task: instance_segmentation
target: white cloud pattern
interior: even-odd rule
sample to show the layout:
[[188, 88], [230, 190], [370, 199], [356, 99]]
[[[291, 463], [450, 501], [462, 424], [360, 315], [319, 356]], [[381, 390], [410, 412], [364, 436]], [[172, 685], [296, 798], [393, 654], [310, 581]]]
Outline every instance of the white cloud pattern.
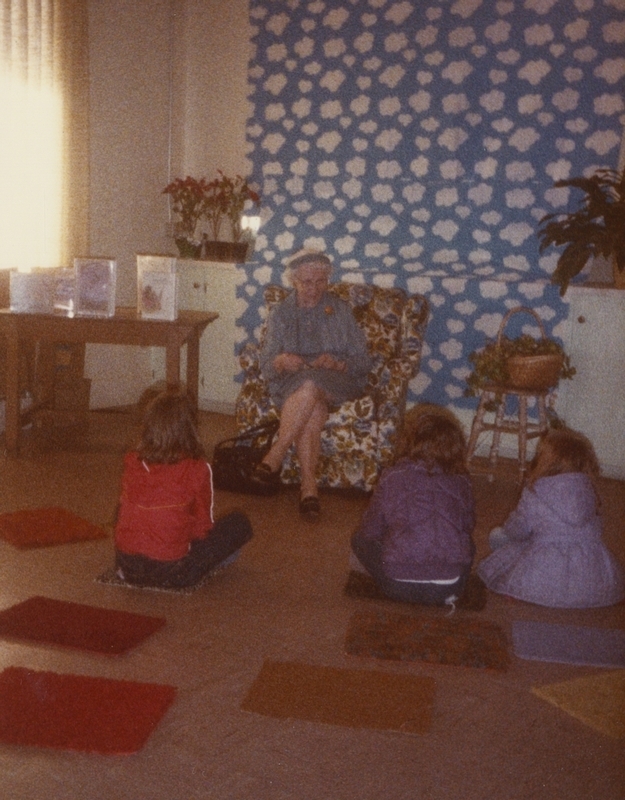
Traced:
[[263, 286], [282, 280], [282, 262], [292, 249], [306, 245], [328, 249], [336, 265], [335, 277], [422, 292], [429, 296], [431, 315], [421, 372], [411, 384], [411, 400], [421, 391], [433, 402], [470, 403], [462, 397], [467, 354], [496, 335], [505, 310], [522, 304], [539, 309], [548, 331], [558, 331], [568, 307], [548, 281], [558, 253], [538, 254], [537, 221], [546, 212], [567, 207], [572, 193], [554, 187], [553, 182], [618, 162], [625, 108], [624, 0], [429, 0], [426, 5], [413, 0], [284, 0], [249, 0], [254, 51], [248, 72], [250, 89], [246, 155], [262, 194], [262, 226], [257, 239], [253, 265], [247, 265], [238, 293], [238, 342], [259, 332]]

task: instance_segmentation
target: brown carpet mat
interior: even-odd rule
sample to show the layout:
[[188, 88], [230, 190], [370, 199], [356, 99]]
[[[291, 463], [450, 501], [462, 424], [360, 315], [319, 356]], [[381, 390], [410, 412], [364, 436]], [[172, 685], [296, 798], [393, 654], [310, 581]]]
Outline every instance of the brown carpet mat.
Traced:
[[101, 528], [94, 525], [62, 507], [45, 508], [20, 510], [15, 512], [0, 514], [0, 537], [16, 547], [21, 548], [31, 548], [71, 543], [106, 538], [108, 534]]
[[243, 710], [278, 718], [297, 719], [346, 727], [396, 731], [404, 733], [423, 734], [428, 732], [431, 722], [436, 682], [430, 677], [392, 674], [377, 671], [342, 669], [287, 662], [266, 661], [241, 706]]
[[467, 617], [438, 617], [424, 612], [418, 616], [376, 610], [376, 611], [356, 611], [351, 618], [346, 636], [345, 649], [348, 654], [397, 661], [425, 661], [431, 663], [506, 671], [509, 665], [508, 644], [504, 633], [496, 624]]
[[581, 678], [565, 682], [532, 688], [532, 692], [540, 698], [549, 702], [585, 724], [612, 738], [625, 740], [625, 669]]
[[[403, 606], [415, 606], [415, 604], [405, 603], [390, 598], [381, 591], [371, 576], [362, 572], [352, 570], [349, 574], [344, 590], [345, 595], [357, 598], [379, 600]], [[468, 578], [465, 591], [460, 599], [455, 603], [457, 610], [481, 611], [485, 608], [487, 599], [487, 588], [477, 574], [471, 573]]]

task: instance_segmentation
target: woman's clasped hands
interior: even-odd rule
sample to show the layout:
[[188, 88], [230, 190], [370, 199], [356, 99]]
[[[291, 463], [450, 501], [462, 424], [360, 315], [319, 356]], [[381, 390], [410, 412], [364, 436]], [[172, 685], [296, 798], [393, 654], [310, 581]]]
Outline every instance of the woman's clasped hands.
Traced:
[[306, 361], [302, 356], [292, 353], [282, 353], [275, 358], [273, 364], [274, 368], [279, 372], [297, 372], [304, 369], [316, 368], [317, 369], [327, 369], [345, 373], [347, 367], [346, 361], [338, 359], [328, 353], [324, 353], [318, 356], [312, 361]]

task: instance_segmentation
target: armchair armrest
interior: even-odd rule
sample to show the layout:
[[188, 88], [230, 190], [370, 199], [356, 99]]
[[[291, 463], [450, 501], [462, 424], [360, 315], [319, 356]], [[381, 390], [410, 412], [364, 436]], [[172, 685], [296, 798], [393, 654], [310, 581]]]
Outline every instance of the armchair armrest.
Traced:
[[422, 295], [415, 294], [410, 297], [404, 309], [402, 321], [402, 336], [401, 355], [411, 359], [416, 359], [415, 374], [418, 368], [421, 355], [422, 346], [429, 318], [429, 304], [427, 299]]
[[261, 376], [260, 365], [260, 352], [258, 346], [253, 343], [247, 343], [242, 349], [239, 355], [239, 362], [242, 369], [245, 374], [246, 378], [257, 378]]
[[395, 405], [402, 410], [408, 383], [418, 371], [420, 358], [397, 357], [388, 360], [384, 365], [380, 373], [376, 389], [379, 407], [387, 404]]
[[420, 353], [407, 357], [398, 357], [390, 359], [384, 366], [380, 374], [379, 384], [375, 388], [375, 392], [378, 428], [378, 450], [379, 468], [382, 469], [392, 463], [396, 448], [398, 436], [405, 407], [409, 381], [418, 373], [420, 358]]

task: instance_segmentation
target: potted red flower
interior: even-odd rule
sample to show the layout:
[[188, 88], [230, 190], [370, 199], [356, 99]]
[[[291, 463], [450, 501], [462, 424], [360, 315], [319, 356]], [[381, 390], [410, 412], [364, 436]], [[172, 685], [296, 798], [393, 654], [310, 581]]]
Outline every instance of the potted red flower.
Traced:
[[[218, 177], [208, 183], [205, 178], [196, 179], [188, 176], [184, 179], [176, 178], [162, 192], [172, 197], [172, 211], [180, 216], [174, 227], [174, 238], [181, 258], [198, 259], [202, 257], [209, 260], [243, 262], [246, 257], [250, 241], [244, 241], [241, 223], [243, 214], [247, 207], [260, 205], [260, 195], [250, 187], [247, 180], [240, 175], [230, 178], [218, 169]], [[226, 241], [219, 239], [225, 218], [230, 222], [231, 241]], [[197, 226], [203, 218], [207, 221], [209, 233], [204, 232], [201, 239], [196, 237]]]
[[[208, 259], [241, 262], [245, 260], [249, 243], [242, 240], [242, 231], [241, 222], [244, 210], [251, 205], [256, 207], [260, 205], [260, 195], [250, 187], [247, 179], [237, 174], [233, 179], [227, 176], [219, 169], [217, 178], [207, 184], [203, 208], [203, 216], [208, 220], [212, 240], [205, 236], [204, 245], [204, 257]], [[221, 241], [220, 235], [224, 218], [227, 218], [230, 224], [231, 241]]]
[[174, 238], [181, 258], [200, 258], [202, 242], [195, 235], [197, 226], [204, 213], [204, 201], [208, 186], [204, 178], [196, 179], [188, 176], [184, 179], [177, 178], [166, 186], [163, 192], [172, 198], [172, 211], [179, 215], [180, 219], [174, 224]]

